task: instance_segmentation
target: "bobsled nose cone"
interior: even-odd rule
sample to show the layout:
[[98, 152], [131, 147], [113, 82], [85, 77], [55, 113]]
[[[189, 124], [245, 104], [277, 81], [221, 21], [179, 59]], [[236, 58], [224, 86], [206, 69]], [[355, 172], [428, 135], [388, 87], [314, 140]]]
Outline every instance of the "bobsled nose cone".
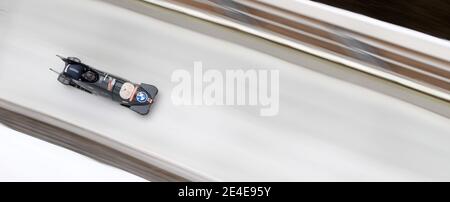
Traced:
[[134, 111], [142, 115], [145, 115], [149, 113], [150, 105], [132, 105], [134, 106], [130, 106], [129, 108]]
[[153, 99], [155, 98], [158, 92], [158, 90], [155, 86], [143, 83], [142, 82], [140, 86], [148, 93], [150, 98]]

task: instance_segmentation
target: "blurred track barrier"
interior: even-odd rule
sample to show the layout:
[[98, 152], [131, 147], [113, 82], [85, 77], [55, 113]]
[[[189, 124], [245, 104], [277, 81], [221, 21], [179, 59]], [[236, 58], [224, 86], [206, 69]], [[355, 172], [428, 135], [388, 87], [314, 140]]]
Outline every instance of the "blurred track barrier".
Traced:
[[[424, 45], [418, 42], [416, 48], [408, 48], [412, 43], [393, 43], [386, 35], [391, 33], [383, 30], [383, 26], [376, 27], [371, 30], [355, 30], [355, 28], [348, 28], [304, 15], [301, 9], [295, 12], [278, 5], [296, 4], [300, 7], [304, 4], [316, 4], [314, 9], [321, 9], [319, 4], [313, 2], [293, 1], [286, 3], [282, 1], [276, 3], [269, 1], [238, 0], [234, 1], [222, 1], [218, 0], [202, 1], [172, 0], [165, 1], [155, 0], [144, 0], [151, 3], [236, 29], [279, 43], [356, 69], [400, 84], [450, 102], [450, 63], [443, 52], [439, 54], [439, 50], [450, 51], [447, 47], [448, 42], [443, 40], [437, 42], [439, 47], [432, 47], [436, 42]], [[398, 35], [390, 38], [402, 37], [406, 29], [394, 33]], [[413, 41], [417, 34], [412, 36], [407, 34], [409, 42]], [[354, 23], [350, 17], [345, 19], [350, 24]], [[354, 19], [360, 16], [355, 14]]]
[[85, 130], [71, 124], [39, 113], [31, 109], [27, 109], [10, 102], [0, 99], [0, 122], [9, 127], [15, 130], [57, 145], [76, 152], [101, 162], [121, 169], [134, 174], [148, 180], [155, 181], [188, 181], [188, 179], [169, 171], [161, 165], [168, 163], [163, 161], [155, 162], [156, 158], [151, 160], [139, 158], [139, 157], [144, 155], [137, 151], [122, 151], [119, 146], [114, 147], [113, 144], [121, 144], [105, 138], [101, 140], [94, 138], [86, 138], [85, 135], [100, 137], [102, 136], [92, 131]]

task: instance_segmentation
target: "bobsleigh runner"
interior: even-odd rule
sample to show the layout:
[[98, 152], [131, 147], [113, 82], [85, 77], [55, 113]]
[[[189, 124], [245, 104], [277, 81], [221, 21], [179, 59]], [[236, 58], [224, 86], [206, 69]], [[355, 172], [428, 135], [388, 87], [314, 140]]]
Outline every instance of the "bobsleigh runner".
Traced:
[[148, 114], [150, 107], [153, 102], [158, 90], [155, 86], [143, 83], [138, 85], [121, 78], [93, 68], [83, 63], [77, 57], [70, 57], [66, 58], [56, 55], [59, 57], [66, 63], [64, 69], [61, 73], [49, 68], [53, 71], [59, 74], [58, 79], [57, 80], [63, 84], [71, 86], [92, 94], [100, 95], [108, 98], [142, 115]]

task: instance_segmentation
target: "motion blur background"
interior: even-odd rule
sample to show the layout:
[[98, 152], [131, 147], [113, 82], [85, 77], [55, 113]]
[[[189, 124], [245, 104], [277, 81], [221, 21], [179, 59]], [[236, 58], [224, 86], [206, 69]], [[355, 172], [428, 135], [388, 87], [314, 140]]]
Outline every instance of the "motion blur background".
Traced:
[[[339, 63], [331, 61], [232, 29], [140, 1], [130, 0], [83, 1], [63, 0], [0, 0], [0, 98], [101, 135], [103, 139], [114, 141], [175, 165], [173, 169], [179, 173], [192, 170], [192, 180], [203, 179], [233, 181], [288, 181], [435, 180], [450, 180], [450, 126], [448, 117], [443, 116], [448, 110], [448, 102], [347, 67]], [[232, 67], [244, 69], [257, 68], [275, 68], [280, 70], [280, 115], [269, 118], [258, 117], [255, 109], [244, 107], [174, 107], [169, 99], [173, 83], [169, 82], [171, 73], [178, 68], [190, 69], [195, 60], [202, 60], [207, 68], [226, 69]], [[32, 180], [99, 181], [142, 181], [142, 178], [92, 160], [73, 152], [3, 127], [0, 131], [0, 181]], [[142, 118], [103, 99], [65, 88], [56, 82], [56, 77], [47, 67], [60, 67], [61, 63], [54, 54], [78, 57], [88, 64], [131, 80], [148, 82], [160, 88], [160, 94], [149, 117]], [[324, 3], [359, 13], [435, 36], [447, 41], [432, 40], [448, 48], [449, 30], [449, 1], [432, 1], [319, 0]], [[420, 100], [433, 110], [408, 101]], [[227, 6], [231, 1], [209, 1]], [[289, 3], [305, 2], [293, 0]]]

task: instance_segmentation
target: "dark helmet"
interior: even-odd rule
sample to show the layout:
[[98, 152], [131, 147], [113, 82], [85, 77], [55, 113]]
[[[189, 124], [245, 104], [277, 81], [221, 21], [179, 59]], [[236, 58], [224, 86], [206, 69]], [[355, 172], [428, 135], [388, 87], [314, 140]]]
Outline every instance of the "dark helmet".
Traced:
[[79, 64], [67, 64], [67, 65], [63, 73], [66, 76], [70, 78], [75, 80], [79, 80], [81, 77], [84, 72], [85, 74], [85, 69], [86, 69], [83, 65]]

